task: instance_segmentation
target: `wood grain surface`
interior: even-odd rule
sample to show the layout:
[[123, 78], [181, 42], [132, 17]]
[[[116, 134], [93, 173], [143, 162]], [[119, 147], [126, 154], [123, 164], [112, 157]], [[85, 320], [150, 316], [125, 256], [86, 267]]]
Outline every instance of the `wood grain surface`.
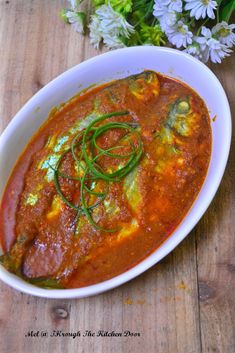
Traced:
[[[233, 139], [229, 162], [222, 182], [214, 200], [203, 218], [187, 238], [169, 255], [165, 259], [142, 275], [128, 283], [104, 294], [89, 298], [76, 300], [49, 300], [32, 297], [13, 290], [1, 282], [0, 287], [0, 353], [47, 353], [51, 352], [62, 353], [189, 353], [235, 353], [235, 242], [234, 231], [235, 195], [235, 147]], [[72, 28], [61, 21], [58, 16], [59, 10], [66, 6], [67, 1], [53, 0], [0, 0], [0, 127], [2, 131], [22, 105], [36, 92], [53, 78], [69, 68], [90, 57], [99, 53], [90, 46], [88, 39], [74, 32]], [[212, 67], [225, 89], [230, 101], [232, 112], [235, 113], [235, 54], [220, 65]], [[120, 332], [128, 330], [141, 336], [129, 337], [50, 337], [52, 331], [75, 332], [88, 330], [96, 332], [100, 330]], [[49, 337], [26, 337], [28, 331], [47, 331]]]

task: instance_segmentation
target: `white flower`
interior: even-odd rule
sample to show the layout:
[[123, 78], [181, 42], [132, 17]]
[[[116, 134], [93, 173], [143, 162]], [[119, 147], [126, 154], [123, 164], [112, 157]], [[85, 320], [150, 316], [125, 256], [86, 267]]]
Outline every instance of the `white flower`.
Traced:
[[160, 25], [162, 29], [166, 34], [170, 32], [175, 25], [177, 21], [177, 17], [176, 12], [167, 12], [166, 14], [159, 19]]
[[155, 0], [154, 6], [153, 9], [154, 9], [153, 11], [153, 15], [157, 18], [159, 19], [160, 18], [166, 13], [168, 12], [168, 8], [167, 6], [168, 0], [158, 1], [160, 0]]
[[105, 33], [109, 32], [113, 32], [114, 35], [122, 35], [128, 38], [130, 34], [134, 32], [134, 27], [128, 23], [122, 15], [114, 11], [112, 7], [111, 7], [109, 3], [108, 5], [103, 5], [99, 7], [96, 11], [96, 13], [101, 22], [101, 30]]
[[219, 42], [217, 39], [211, 38], [207, 43], [209, 49], [209, 53], [210, 59], [213, 63], [221, 63], [221, 59], [225, 58], [225, 57], [229, 56], [232, 51], [231, 49], [230, 49], [225, 45]]
[[108, 35], [104, 36], [103, 41], [107, 48], [110, 49], [116, 49], [125, 47], [125, 46], [122, 41], [117, 37], [119, 36], [111, 36], [107, 34]]
[[222, 21], [222, 22], [215, 25], [212, 29], [212, 35], [216, 37], [220, 42], [221, 43], [227, 45], [228, 47], [232, 47], [235, 43], [235, 34], [233, 31], [235, 28], [235, 24], [227, 25], [229, 24], [224, 21]]
[[203, 56], [203, 52], [200, 49], [200, 47], [198, 43], [194, 42], [192, 44], [186, 47], [186, 49], [184, 49], [184, 53], [185, 52], [193, 56], [199, 60], [204, 61], [205, 61]]
[[168, 32], [168, 38], [170, 42], [178, 48], [183, 47], [181, 46], [185, 47], [189, 44], [192, 44], [192, 40], [193, 34], [190, 30], [189, 32], [188, 26], [183, 23], [183, 21], [178, 21], [177, 25]]
[[155, 0], [153, 15], [159, 20], [161, 28], [165, 33], [168, 33], [176, 23], [177, 21], [177, 12], [181, 12], [182, 10], [182, 1], [175, 0], [162, 0], [164, 1], [159, 0]]
[[68, 22], [72, 24], [73, 29], [79, 33], [84, 33], [85, 17], [85, 13], [81, 12], [77, 12], [70, 10], [69, 10], [65, 12], [65, 14], [68, 20]]
[[182, 1], [180, 0], [169, 0], [167, 5], [169, 10], [171, 11], [182, 12]]
[[122, 36], [128, 38], [130, 34], [134, 32], [134, 27], [129, 24], [122, 15], [114, 11], [110, 4], [108, 5], [103, 5], [98, 8], [95, 13], [91, 18], [91, 22], [89, 26], [90, 32], [90, 41], [97, 49], [102, 39], [104, 43], [109, 49], [114, 49], [119, 48], [124, 46], [124, 45], [120, 38]]
[[180, 0], [155, 0], [154, 7], [153, 15], [158, 18], [158, 17], [163, 15], [165, 13], [171, 11], [182, 12], [182, 1]]
[[175, 25], [177, 21], [177, 17], [176, 12], [169, 12], [162, 16], [159, 21], [162, 29], [166, 34], [171, 31], [174, 26]]
[[200, 49], [198, 45], [197, 46], [192, 44], [190, 45], [183, 50], [185, 52], [195, 57], [199, 58], [201, 53], [200, 54]]
[[77, 9], [81, 1], [79, 0], [68, 0], [68, 1], [70, 4], [72, 9], [75, 10]]
[[159, 20], [161, 28], [165, 33], [168, 33], [176, 23], [177, 21], [177, 13], [174, 11], [169, 11], [167, 7], [157, 7], [155, 3], [155, 6], [153, 14]]
[[198, 37], [200, 36], [195, 37], [195, 41], [200, 44], [201, 49], [203, 50], [205, 49], [207, 45], [207, 41], [212, 37], [212, 33], [211, 33], [210, 29], [209, 29], [204, 26], [202, 26], [201, 31], [202, 37]]
[[99, 45], [102, 39], [102, 33], [100, 30], [100, 22], [99, 18], [95, 15], [91, 16], [91, 21], [88, 27], [89, 27], [90, 32], [89, 34], [90, 38], [90, 42], [97, 50], [99, 47]]
[[207, 16], [210, 18], [214, 19], [215, 17], [214, 11], [217, 7], [217, 2], [213, 0], [185, 0], [186, 4], [185, 6], [185, 10], [191, 10], [190, 12], [190, 16], [193, 17], [197, 18], [195, 19], [197, 20], [200, 18], [204, 18]]
[[207, 62], [209, 58], [214, 63], [221, 63], [221, 59], [222, 59], [227, 56], [229, 56], [232, 51], [226, 45], [222, 43], [217, 39], [213, 38], [211, 30], [203, 26], [201, 31], [202, 37], [195, 37], [195, 41], [200, 45], [200, 49], [203, 54], [203, 58], [205, 62]]

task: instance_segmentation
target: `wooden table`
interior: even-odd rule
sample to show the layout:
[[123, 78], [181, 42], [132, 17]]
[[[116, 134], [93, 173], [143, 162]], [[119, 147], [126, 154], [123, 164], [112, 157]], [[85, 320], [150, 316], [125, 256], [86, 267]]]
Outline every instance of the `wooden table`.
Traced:
[[[214, 200], [203, 218], [187, 238], [169, 255], [165, 259], [142, 275], [128, 283], [107, 293], [86, 299], [70, 300], [51, 300], [36, 298], [18, 292], [1, 283], [0, 320], [0, 353], [52, 352], [101, 353], [218, 353], [235, 353], [235, 239], [234, 235], [235, 187], [235, 146], [233, 141], [229, 162], [222, 182]], [[69, 68], [90, 57], [98, 54], [90, 45], [88, 39], [74, 32], [72, 28], [61, 21], [58, 16], [58, 11], [66, 5], [66, 1], [54, 0], [0, 0], [0, 121], [2, 130], [23, 104], [36, 92], [53, 78]], [[100, 330], [120, 332], [127, 330], [141, 333], [138, 337], [78, 337], [74, 339], [70, 337], [25, 337], [28, 331], [38, 331], [55, 331], [72, 332], [90, 330], [96, 332]], [[235, 113], [235, 54], [222, 64], [211, 67], [221, 81], [228, 95], [233, 113]]]

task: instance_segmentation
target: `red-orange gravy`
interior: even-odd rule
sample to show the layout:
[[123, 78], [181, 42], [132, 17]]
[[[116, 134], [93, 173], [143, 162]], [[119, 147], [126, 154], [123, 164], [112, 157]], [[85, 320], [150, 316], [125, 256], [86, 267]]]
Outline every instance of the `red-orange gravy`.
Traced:
[[[0, 214], [0, 228], [1, 242], [4, 253], [0, 258], [3, 265], [10, 271], [39, 286], [69, 288], [76, 288], [104, 281], [124, 272], [137, 264], [157, 248], [169, 237], [185, 216], [200, 191], [207, 172], [211, 153], [211, 130], [208, 112], [203, 100], [189, 87], [181, 82], [150, 71], [146, 71], [140, 74], [128, 77], [94, 89], [82, 96], [77, 96], [54, 112], [34, 136], [19, 159], [10, 177], [2, 199]], [[63, 153], [58, 179], [60, 190], [70, 203], [79, 207], [81, 200], [81, 181], [75, 176], [81, 176], [84, 171], [74, 158], [71, 149], [75, 136], [84, 131], [90, 123], [102, 115], [127, 110], [127, 115], [113, 116], [101, 122], [97, 126], [111, 122], [127, 123], [137, 131], [141, 139], [143, 152], [137, 165], [124, 177], [120, 181], [109, 182], [104, 199], [93, 208], [88, 211], [97, 227], [92, 224], [84, 213], [80, 214], [66, 203], [59, 193], [55, 183], [55, 171]], [[102, 134], [98, 139], [99, 146], [104, 149], [117, 145], [123, 146], [119, 150], [131, 149], [136, 142], [130, 143], [131, 133], [122, 129], [111, 128]], [[101, 156], [96, 163], [107, 173], [120, 169], [126, 160], [109, 156]], [[104, 192], [104, 182], [98, 179], [85, 181], [86, 187], [96, 192]], [[90, 194], [85, 198], [88, 205], [95, 203], [97, 196]], [[79, 157], [79, 146], [75, 152]]]

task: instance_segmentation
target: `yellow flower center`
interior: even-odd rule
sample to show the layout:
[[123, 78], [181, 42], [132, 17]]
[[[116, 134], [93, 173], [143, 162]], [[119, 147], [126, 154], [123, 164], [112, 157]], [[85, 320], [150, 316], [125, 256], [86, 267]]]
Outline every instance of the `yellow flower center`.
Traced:
[[229, 29], [223, 28], [222, 27], [219, 31], [219, 35], [222, 37], [226, 37], [229, 33], [230, 32]]
[[182, 27], [181, 27], [178, 29], [180, 33], [185, 34], [186, 34], [186, 30]]

